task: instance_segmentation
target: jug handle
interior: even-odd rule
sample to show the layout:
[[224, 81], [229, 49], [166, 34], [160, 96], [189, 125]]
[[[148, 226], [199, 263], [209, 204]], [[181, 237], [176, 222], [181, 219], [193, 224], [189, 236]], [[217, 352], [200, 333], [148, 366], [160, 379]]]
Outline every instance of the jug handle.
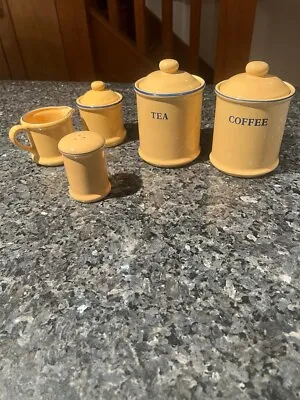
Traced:
[[[27, 128], [25, 128], [21, 125], [16, 125], [12, 127], [9, 132], [9, 138], [12, 143], [18, 147], [26, 151], [28, 151], [32, 153], [36, 153], [36, 150], [33, 144], [33, 141], [30, 132], [31, 131]], [[17, 138], [17, 137], [20, 132], [21, 131], [26, 131], [30, 144], [31, 145], [25, 145], [20, 142]]]

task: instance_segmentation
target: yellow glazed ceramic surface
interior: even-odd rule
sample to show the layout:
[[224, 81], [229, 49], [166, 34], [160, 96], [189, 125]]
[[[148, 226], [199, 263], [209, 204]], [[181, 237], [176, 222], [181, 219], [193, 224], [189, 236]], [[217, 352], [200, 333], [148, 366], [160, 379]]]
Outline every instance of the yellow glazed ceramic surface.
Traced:
[[152, 73], [136, 82], [135, 87], [137, 98], [138, 120], [140, 144], [139, 153], [142, 159], [151, 164], [162, 167], [174, 167], [183, 165], [192, 162], [200, 153], [200, 135], [201, 115], [203, 91], [205, 84], [203, 79], [183, 71], [178, 70], [179, 66], [177, 60], [167, 59], [161, 61], [159, 65], [160, 70]]
[[98, 133], [105, 138], [105, 146], [108, 147], [116, 146], [124, 141], [126, 136], [126, 131], [123, 124], [122, 103], [123, 98], [121, 94], [107, 89], [102, 81], [96, 81], [91, 84], [91, 90], [90, 90], [82, 96], [77, 99], [77, 105], [79, 109], [82, 122], [85, 129]]
[[[58, 149], [58, 142], [66, 135], [74, 131], [71, 118], [74, 111], [71, 107], [61, 106], [63, 107], [47, 107], [34, 110], [24, 115], [20, 121], [20, 125], [17, 125], [11, 128], [9, 132], [9, 137], [12, 143], [22, 149], [31, 153], [33, 161], [39, 164], [47, 166], [55, 166], [63, 164], [63, 159]], [[19, 141], [17, 137], [22, 131], [26, 131], [30, 145], [25, 145]]]
[[287, 96], [290, 94], [290, 88], [279, 78], [268, 73], [269, 71], [269, 66], [266, 62], [260, 61], [254, 61], [247, 64], [245, 73], [238, 74], [219, 84], [219, 90], [224, 95], [235, 98], [253, 100], [267, 100], [279, 98]]
[[59, 149], [63, 156], [66, 174], [68, 179], [70, 196], [76, 200], [87, 203], [94, 202], [102, 199], [110, 193], [111, 185], [108, 178], [104, 150], [105, 140], [98, 133], [86, 131], [72, 133], [63, 138], [59, 143]]
[[274, 76], [268, 74], [269, 65], [260, 61], [253, 61], [246, 66], [246, 73], [237, 75], [216, 85], [216, 91], [217, 97], [213, 140], [212, 151], [210, 155], [210, 160], [213, 165], [220, 170], [231, 175], [246, 177], [260, 176], [270, 172], [278, 166], [279, 160], [279, 153], [287, 115], [291, 99], [295, 93], [295, 88], [291, 85]]

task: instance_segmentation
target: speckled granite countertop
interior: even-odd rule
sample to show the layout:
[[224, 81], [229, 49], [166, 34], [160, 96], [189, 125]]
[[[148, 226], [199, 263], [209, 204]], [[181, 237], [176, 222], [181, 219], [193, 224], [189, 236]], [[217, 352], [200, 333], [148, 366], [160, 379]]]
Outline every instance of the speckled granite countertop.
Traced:
[[[63, 167], [50, 168], [34, 165], [27, 154], [10, 144], [7, 137], [8, 128], [26, 111], [41, 106], [63, 104], [74, 106], [74, 99], [89, 87], [86, 83], [2, 82], [0, 87], [1, 147], [1, 165], [0, 370], [0, 400], [197, 399], [260, 399], [298, 399], [300, 395], [300, 262], [300, 169], [299, 165], [300, 141], [299, 92], [292, 103], [283, 144], [280, 167], [270, 176], [248, 180], [226, 176], [212, 167], [207, 160], [213, 123], [214, 99], [212, 87], [205, 89], [201, 158], [188, 167], [170, 170], [151, 167], [138, 158], [135, 98], [131, 86], [112, 85], [125, 95], [124, 108], [129, 137], [124, 145], [107, 151], [109, 170], [113, 187], [112, 194], [103, 202], [87, 205], [79, 204], [68, 197]], [[77, 115], [74, 122], [79, 127]]]

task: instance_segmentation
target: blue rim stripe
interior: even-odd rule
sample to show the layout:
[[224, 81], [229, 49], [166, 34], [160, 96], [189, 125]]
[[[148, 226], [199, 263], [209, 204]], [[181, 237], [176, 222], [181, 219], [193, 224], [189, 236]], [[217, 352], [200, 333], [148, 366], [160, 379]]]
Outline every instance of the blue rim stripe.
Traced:
[[76, 100], [76, 103], [79, 108], [84, 109], [90, 110], [101, 109], [111, 107], [116, 105], [122, 102], [123, 100], [123, 95], [122, 98], [119, 100], [117, 102], [105, 105], [95, 106], [91, 106], [83, 105]]
[[[221, 83], [218, 83], [215, 87], [215, 93], [221, 97], [229, 100], [233, 100], [234, 102], [247, 103], [272, 103], [279, 102], [287, 100], [291, 98], [295, 95], [295, 89], [294, 92], [284, 97], [279, 98], [275, 99], [262, 99], [258, 100], [250, 99], [249, 100], [245, 99], [232, 97], [224, 94], [217, 89], [217, 86]], [[291, 85], [290, 85], [290, 86], [294, 87]]]
[[205, 85], [205, 81], [199, 88], [193, 89], [189, 91], [174, 93], [157, 93], [147, 92], [140, 89], [135, 85], [134, 90], [138, 93], [148, 96], [155, 97], [175, 97], [182, 96], [194, 93], [201, 90], [205, 88], [206, 84]]

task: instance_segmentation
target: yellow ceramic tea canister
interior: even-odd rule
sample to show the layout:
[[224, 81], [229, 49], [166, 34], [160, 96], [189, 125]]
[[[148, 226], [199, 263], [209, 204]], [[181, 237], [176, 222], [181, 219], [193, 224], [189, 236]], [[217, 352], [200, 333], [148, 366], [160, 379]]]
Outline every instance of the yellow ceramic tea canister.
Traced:
[[124, 142], [126, 135], [126, 131], [123, 124], [122, 105], [123, 96], [119, 93], [108, 89], [102, 81], [96, 81], [91, 83], [91, 89], [83, 95], [76, 100], [79, 110], [84, 129], [98, 133], [105, 138], [105, 147], [112, 147]]
[[59, 149], [63, 156], [65, 169], [69, 184], [69, 192], [71, 197], [78, 201], [88, 203], [98, 201], [105, 197], [110, 193], [111, 187], [108, 177], [104, 150], [105, 140], [98, 133], [87, 131], [74, 132], [64, 137], [59, 143]]
[[138, 121], [139, 137], [140, 141], [139, 154], [142, 159], [151, 164], [162, 167], [175, 167], [189, 163], [198, 157], [200, 153], [200, 133], [202, 100], [205, 83], [202, 78], [180, 70], [178, 62], [172, 59], [165, 59], [160, 62], [158, 71], [153, 72], [135, 82], [135, 90], [137, 98]]
[[252, 61], [246, 65], [246, 72], [234, 76], [217, 84], [215, 90], [217, 96], [212, 151], [210, 155], [210, 161], [216, 168], [231, 175], [246, 177], [260, 176], [270, 172], [279, 165], [279, 153], [290, 102], [296, 90], [292, 85], [269, 73], [269, 65], [262, 61]]
[[[58, 143], [64, 136], [74, 131], [72, 120], [73, 109], [67, 106], [51, 106], [37, 109], [30, 111], [20, 118], [20, 125], [16, 125], [11, 128], [9, 132], [9, 138], [13, 144], [22, 149], [31, 153], [31, 156], [34, 162], [41, 165], [48, 166], [55, 166], [63, 164], [62, 156], [58, 149]], [[22, 131], [26, 131], [29, 143], [27, 146], [18, 140], [18, 136]]]

